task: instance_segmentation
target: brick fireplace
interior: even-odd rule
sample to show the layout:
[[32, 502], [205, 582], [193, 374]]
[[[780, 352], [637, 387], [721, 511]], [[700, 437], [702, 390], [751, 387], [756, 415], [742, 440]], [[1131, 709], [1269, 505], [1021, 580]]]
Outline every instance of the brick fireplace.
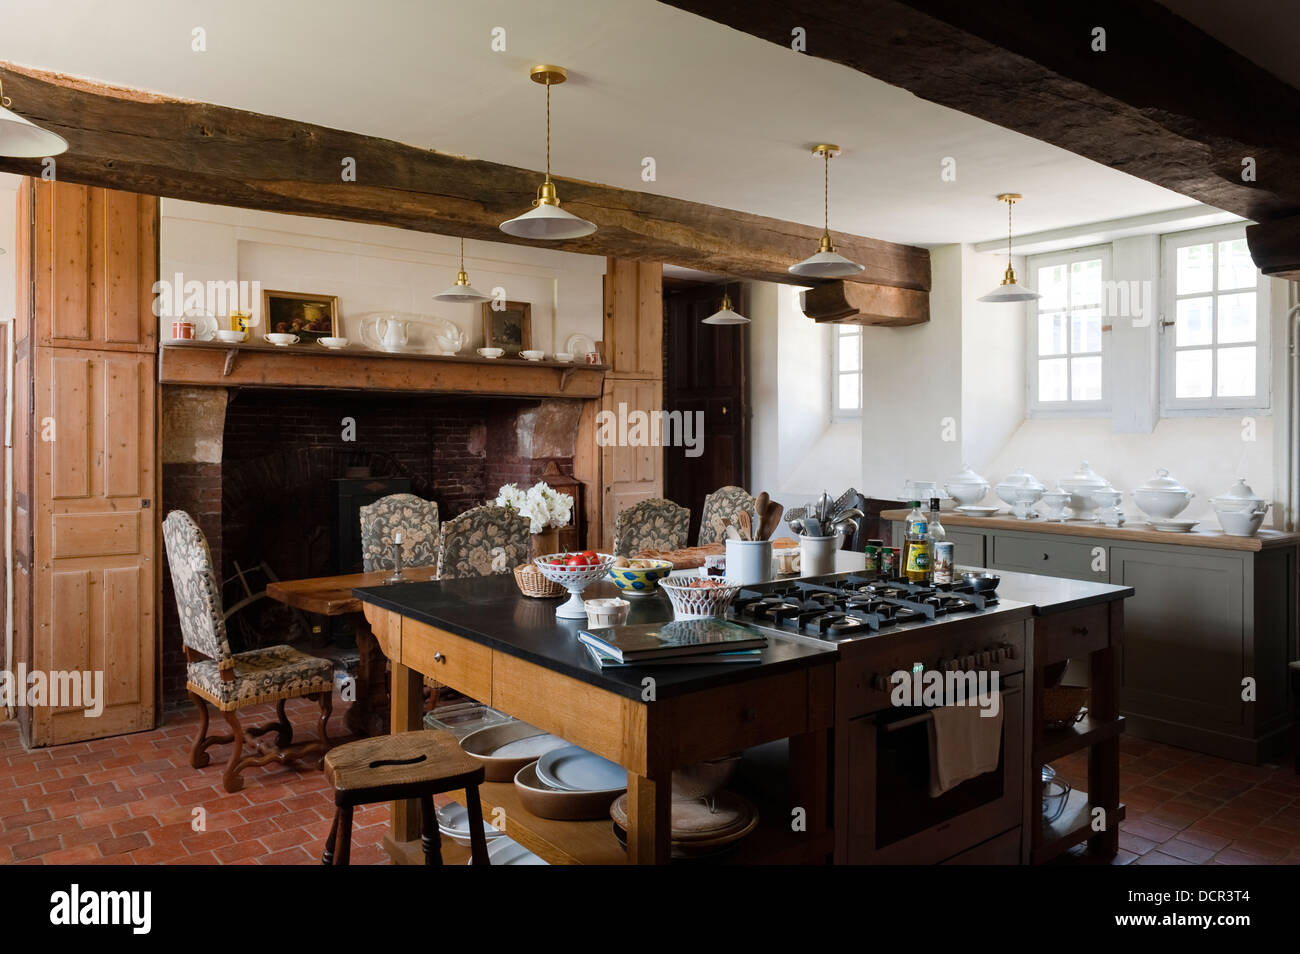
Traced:
[[[264, 562], [280, 580], [335, 573], [332, 522], [336, 478], [358, 476], [407, 478], [414, 494], [437, 502], [444, 519], [493, 498], [502, 482], [532, 483], [552, 461], [571, 475], [582, 400], [505, 398], [459, 395], [325, 390], [164, 386], [162, 395], [163, 447], [163, 514], [176, 508], [190, 512], [204, 530], [223, 581]], [[166, 704], [184, 700], [185, 667], [169, 575], [164, 572], [162, 685]], [[248, 610], [250, 626], [231, 626], [232, 647], [254, 631], [277, 642], [303, 639], [301, 617], [265, 599]], [[243, 595], [237, 584], [225, 588], [227, 606]], [[256, 591], [266, 583], [256, 572], [248, 580]]]

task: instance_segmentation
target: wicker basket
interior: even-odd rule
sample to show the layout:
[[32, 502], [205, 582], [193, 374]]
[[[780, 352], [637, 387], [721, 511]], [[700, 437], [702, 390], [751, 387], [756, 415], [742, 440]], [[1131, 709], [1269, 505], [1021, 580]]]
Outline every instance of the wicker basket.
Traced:
[[550, 580], [532, 563], [527, 563], [516, 566], [513, 571], [516, 582], [521, 592], [526, 596], [536, 598], [553, 598], [565, 595], [566, 591], [565, 587]]
[[1090, 702], [1090, 689], [1085, 687], [1059, 686], [1055, 687], [1044, 687], [1041, 693], [1043, 722], [1048, 729], [1063, 729], [1075, 724], [1085, 714]]

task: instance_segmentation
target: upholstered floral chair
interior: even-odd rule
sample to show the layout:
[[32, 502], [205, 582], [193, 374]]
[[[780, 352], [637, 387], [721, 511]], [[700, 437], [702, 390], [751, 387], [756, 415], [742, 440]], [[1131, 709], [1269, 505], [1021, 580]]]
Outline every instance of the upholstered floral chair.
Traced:
[[359, 509], [364, 571], [395, 570], [391, 550], [396, 532], [403, 534], [402, 544], [403, 562], [406, 567], [435, 566], [437, 562], [437, 549], [439, 537], [439, 513], [437, 503], [406, 493], [387, 495]]
[[703, 545], [719, 541], [725, 538], [720, 526], [721, 517], [733, 521], [735, 516], [741, 509], [748, 510], [753, 518], [755, 506], [754, 498], [742, 488], [737, 486], [725, 486], [705, 496], [697, 544]]
[[690, 513], [689, 509], [659, 497], [641, 501], [619, 512], [615, 518], [614, 535], [614, 551], [616, 555], [629, 556], [645, 549], [672, 550], [688, 546]]
[[512, 572], [514, 567], [530, 560], [530, 521], [512, 509], [493, 505], [487, 505], [474, 508], [446, 521], [441, 525], [438, 564], [438, 578], [452, 579]]
[[[241, 653], [231, 653], [224, 622], [220, 592], [206, 539], [191, 517], [183, 511], [172, 511], [163, 522], [163, 534], [177, 604], [187, 665], [187, 690], [200, 712], [200, 728], [191, 749], [191, 766], [201, 768], [209, 764], [208, 747], [234, 742], [223, 777], [226, 790], [233, 793], [243, 788], [242, 770], [276, 760], [284, 762], [327, 751], [331, 746], [326, 727], [331, 712], [334, 668], [332, 661], [311, 656], [283, 644]], [[314, 699], [320, 707], [319, 740], [293, 743], [293, 729], [285, 714], [285, 701], [299, 697]], [[277, 721], [244, 729], [236, 711], [247, 706], [275, 701]], [[208, 702], [217, 707], [231, 728], [232, 735], [208, 737]], [[275, 731], [275, 744], [255, 743], [251, 754], [244, 754], [246, 736], [257, 737]]]

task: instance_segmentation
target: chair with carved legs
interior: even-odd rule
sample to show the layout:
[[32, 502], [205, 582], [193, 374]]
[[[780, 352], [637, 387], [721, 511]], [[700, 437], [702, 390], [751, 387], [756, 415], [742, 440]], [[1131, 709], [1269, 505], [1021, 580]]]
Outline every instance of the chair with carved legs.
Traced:
[[[182, 511], [172, 511], [163, 522], [163, 534], [175, 593], [187, 664], [187, 690], [200, 714], [199, 730], [191, 749], [191, 765], [199, 769], [209, 764], [208, 748], [214, 745], [234, 743], [222, 780], [228, 793], [243, 788], [243, 770], [275, 761], [283, 763], [326, 753], [331, 746], [326, 725], [332, 709], [333, 662], [307, 655], [285, 644], [232, 654], [227, 637], [219, 589], [206, 539], [191, 517]], [[285, 708], [286, 700], [299, 697], [312, 699], [320, 706], [319, 739], [295, 743]], [[238, 716], [238, 709], [267, 702], [276, 702], [276, 721], [245, 729]], [[217, 707], [231, 729], [231, 735], [209, 736], [208, 702]], [[274, 731], [274, 744], [268, 744], [259, 738]], [[245, 755], [245, 742], [248, 737], [258, 740]]]

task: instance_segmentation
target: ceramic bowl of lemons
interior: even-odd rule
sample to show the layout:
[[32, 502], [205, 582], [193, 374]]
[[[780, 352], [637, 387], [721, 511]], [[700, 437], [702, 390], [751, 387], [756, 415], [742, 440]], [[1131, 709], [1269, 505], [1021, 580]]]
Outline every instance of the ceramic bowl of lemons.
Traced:
[[[673, 568], [671, 561], [652, 559], [631, 559], [621, 558], [609, 569], [608, 576], [615, 586], [627, 596], [650, 595], [656, 591], [658, 581], [666, 576]], [[619, 565], [620, 560], [624, 565]]]

